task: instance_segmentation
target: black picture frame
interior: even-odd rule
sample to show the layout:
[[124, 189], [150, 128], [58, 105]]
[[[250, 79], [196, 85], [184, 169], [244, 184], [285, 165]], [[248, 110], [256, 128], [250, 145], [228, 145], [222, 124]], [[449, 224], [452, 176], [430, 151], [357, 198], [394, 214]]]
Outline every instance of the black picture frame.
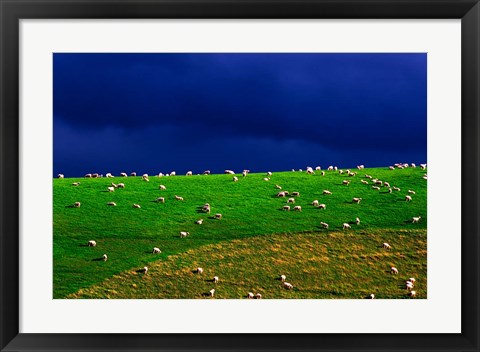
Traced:
[[[480, 68], [480, 6], [477, 0], [270, 0], [247, 1], [207, 0], [140, 0], [103, 0], [99, 1], [83, 0], [0, 0], [1, 39], [0, 44], [1, 69], [0, 152], [0, 222], [1, 228], [0, 347], [2, 351], [74, 351], [100, 351], [104, 350], [133, 351], [203, 351], [220, 350], [251, 351], [259, 350], [310, 351], [384, 351], [479, 351], [479, 273], [479, 169], [480, 132], [479, 128]], [[462, 170], [462, 233], [461, 254], [462, 276], [461, 298], [462, 332], [458, 334], [281, 334], [184, 334], [19, 334], [19, 279], [18, 275], [19, 251], [19, 102], [19, 19], [35, 19], [91, 19], [210, 18], [232, 19], [237, 18], [359, 18], [382, 19], [418, 18], [427, 19], [461, 19], [462, 91], [461, 104]], [[448, 300], [451, 293], [446, 289], [444, 298]]]

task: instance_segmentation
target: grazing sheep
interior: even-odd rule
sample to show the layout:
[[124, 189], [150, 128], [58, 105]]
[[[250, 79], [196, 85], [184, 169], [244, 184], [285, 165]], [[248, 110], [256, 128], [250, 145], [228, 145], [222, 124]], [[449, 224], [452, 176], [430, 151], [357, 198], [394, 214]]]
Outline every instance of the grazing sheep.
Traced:
[[423, 179], [427, 180], [427, 175], [426, 173], [423, 177]]
[[149, 182], [149, 179], [147, 175], [147, 177], [143, 176], [142, 175], [142, 180], [148, 182]]
[[411, 163], [411, 166], [412, 168], [416, 168], [416, 164], [415, 163]]
[[225, 170], [224, 173], [227, 174], [235, 174], [235, 172], [231, 170]]
[[418, 223], [420, 221], [421, 217], [420, 216], [418, 217], [413, 217], [412, 219], [412, 223]]
[[209, 292], [210, 296], [213, 297], [214, 297], [215, 291], [215, 289], [211, 289]]
[[391, 170], [394, 170], [395, 169], [394, 166], [389, 166], [390, 171]]
[[214, 215], [215, 219], [219, 219], [218, 220], [222, 219], [222, 214], [218, 213], [216, 215], [215, 213], [215, 217]]
[[163, 177], [165, 175], [161, 172], [156, 176], [161, 177]]
[[239, 178], [238, 180], [238, 177], [234, 176], [233, 178], [233, 182], [238, 182]]
[[203, 223], [204, 219], [200, 219], [195, 222], [195, 223], [201, 225]]
[[365, 174], [365, 178], [372, 179], [372, 176], [371, 176], [367, 174]]
[[318, 207], [319, 205], [319, 201], [318, 200], [314, 200], [312, 203], [312, 204], [314, 207]]
[[248, 172], [245, 170], [242, 171], [242, 176], [245, 177], [247, 176]]
[[323, 228], [328, 229], [329, 227], [328, 223], [323, 222], [319, 223], [321, 224]]
[[205, 175], [208, 175], [212, 172], [210, 170], [206, 170], [202, 173]]
[[82, 205], [81, 204], [80, 202], [75, 202], [73, 205], [73, 207], [78, 208]]
[[114, 176], [110, 173], [106, 173], [105, 177], [108, 178], [113, 178]]
[[259, 293], [258, 292], [255, 296], [255, 299], [262, 299], [262, 295]]
[[293, 285], [287, 282], [284, 282], [283, 285], [284, 288], [287, 289], [293, 289]]
[[214, 276], [212, 280], [214, 283], [218, 283], [219, 280], [218, 276]]
[[408, 295], [411, 297], [415, 297], [416, 295], [416, 291], [412, 290], [408, 292]]
[[389, 182], [384, 182], [384, 186], [386, 187], [390, 187], [390, 186]]
[[263, 178], [264, 181], [269, 181], [271, 179], [267, 178]]
[[310, 167], [306, 169], [306, 173], [309, 174], [314, 174], [315, 173], [313, 169], [313, 168]]
[[280, 275], [280, 281], [285, 282], [286, 280], [286, 275]]
[[142, 272], [145, 274], [148, 272], [148, 266], [147, 268], [146, 266], [142, 268], [141, 271]]
[[406, 285], [406, 289], [410, 291], [413, 290], [414, 286], [413, 283], [409, 282], [407, 282]]
[[349, 185], [351, 181], [345, 180], [343, 180], [342, 184], [344, 184], [348, 186]]
[[130, 176], [135, 177], [137, 176], [136, 172], [131, 172]]
[[398, 274], [399, 272], [397, 268], [395, 267], [391, 267], [391, 271], [390, 269], [391, 274]]
[[364, 169], [364, 165], [362, 164], [363, 165], [358, 165], [357, 167], [359, 170]]
[[372, 186], [372, 189], [379, 190], [380, 190], [380, 187], [376, 186]]
[[322, 204], [324, 203], [318, 205], [319, 210], [320, 209], [326, 209], [326, 204]]
[[415, 191], [411, 190], [408, 190], [408, 193], [411, 194], [415, 195], [416, 194]]
[[189, 234], [190, 236], [189, 232], [185, 232], [183, 231], [181, 232], [180, 233], [180, 238], [184, 238], [188, 236]]
[[322, 171], [321, 175], [324, 176], [325, 176], [325, 171]]
[[270, 172], [267, 172], [267, 176], [270, 177], [272, 176], [272, 172], [268, 171]]
[[402, 190], [401, 189], [397, 187], [395, 187], [394, 185], [393, 190], [398, 191]]
[[340, 174], [343, 174], [344, 171], [342, 170], [338, 170], [339, 175]]
[[105, 204], [108, 204], [106, 205], [112, 206], [116, 206], [116, 203], [114, 202], [109, 202]]
[[284, 205], [282, 209], [285, 211], [290, 211], [290, 206], [289, 205], [285, 205], [285, 207]]
[[153, 254], [157, 254], [162, 252], [161, 251], [158, 247], [154, 247], [152, 251]]
[[282, 189], [282, 187], [278, 185], [275, 185], [275, 188], [280, 189]]
[[159, 189], [162, 190], [166, 190], [166, 186], [162, 185], [159, 185]]
[[295, 203], [295, 199], [293, 198], [288, 198], [287, 201], [287, 203]]
[[92, 174], [91, 173], [87, 173], [87, 175], [86, 173], [84, 177], [87, 178], [92, 178]]
[[323, 190], [323, 194], [326, 195], [333, 195], [331, 194], [333, 193], [328, 190]]
[[391, 249], [391, 245], [388, 243], [383, 243], [383, 248], [387, 249]]
[[388, 193], [392, 193], [392, 188], [389, 188], [388, 191]]
[[285, 197], [286, 195], [285, 191], [280, 191], [282, 192], [277, 193], [276, 197]]
[[128, 176], [125, 172], [121, 172], [120, 175], [122, 177], [128, 177]]
[[124, 183], [120, 183], [116, 185], [118, 186], [116, 187], [121, 188], [125, 188], [125, 184]]
[[356, 203], [359, 204], [362, 199], [363, 198], [359, 198], [355, 197], [352, 199], [352, 203]]
[[185, 198], [175, 195], [175, 199], [181, 201], [185, 200], [183, 199]]
[[202, 269], [204, 268], [199, 267], [196, 269], [196, 273], [198, 274], [202, 274], [204, 270]]
[[412, 201], [412, 197], [408, 195], [405, 197], [405, 199], [407, 202]]
[[302, 210], [301, 206], [298, 205], [294, 207], [293, 210], [293, 211], [297, 211], [301, 212]]
[[357, 225], [361, 224], [360, 223], [360, 220], [357, 216], [356, 220], [355, 220]]
[[202, 212], [203, 211], [206, 213], [210, 214], [211, 210], [210, 206], [205, 206], [202, 208]]
[[329, 171], [330, 171], [334, 170], [334, 167], [332, 166], [330, 166], [326, 169]]
[[343, 223], [343, 229], [350, 229], [351, 227], [351, 225], [347, 223]]
[[138, 204], [133, 204], [133, 208], [141, 209], [140, 208], [142, 207]]
[[409, 278], [409, 281], [413, 283], [417, 282], [416, 281], [416, 279], [414, 278]]
[[369, 295], [370, 300], [371, 299], [375, 299], [375, 295], [373, 293]]
[[107, 254], [104, 254], [102, 257], [103, 261], [107, 261], [108, 257]]
[[97, 245], [96, 241], [92, 240], [88, 241], [88, 246], [91, 247], [95, 247]]
[[79, 186], [80, 184], [80, 182], [76, 182], [72, 183], [72, 186]]
[[64, 178], [64, 174], [59, 174], [56, 176], [60, 179], [63, 179]]
[[316, 171], [320, 171], [321, 169], [321, 167], [320, 166], [316, 166], [315, 169]]
[[192, 171], [188, 171], [186, 174], [186, 176], [192, 176], [193, 174], [193, 172]]
[[115, 188], [116, 187], [110, 186], [108, 187], [107, 188], [109, 192], [114, 192]]
[[165, 203], [165, 198], [164, 197], [160, 197], [156, 199], [156, 203], [157, 202]]
[[427, 164], [420, 164], [421, 169], [424, 170], [427, 168]]
[[248, 292], [247, 295], [247, 299], [253, 299], [254, 298], [254, 294], [252, 292]]

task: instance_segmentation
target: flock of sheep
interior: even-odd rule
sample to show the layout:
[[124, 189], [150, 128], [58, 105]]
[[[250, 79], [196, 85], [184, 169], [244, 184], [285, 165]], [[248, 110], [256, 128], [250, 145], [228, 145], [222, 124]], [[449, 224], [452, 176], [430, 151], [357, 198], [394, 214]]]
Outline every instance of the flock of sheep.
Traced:
[[[287, 211], [291, 210], [301, 212], [303, 208], [299, 205], [294, 205], [292, 209], [289, 204], [295, 204], [296, 200], [300, 195], [299, 191], [290, 192], [283, 190], [281, 186], [277, 184], [275, 188], [281, 190], [276, 195], [277, 198], [287, 198], [286, 203], [288, 204], [282, 206], [282, 210]], [[401, 188], [391, 185], [386, 181], [380, 180], [365, 173], [364, 178], [360, 180], [362, 184], [371, 185], [373, 190], [379, 191], [382, 187], [387, 188], [389, 193], [395, 191], [400, 192]], [[335, 166], [329, 166], [326, 172], [337, 172], [354, 178], [360, 170], [364, 169], [364, 165], [358, 165], [356, 171], [346, 170], [342, 170]], [[405, 283], [405, 288], [408, 296], [415, 297], [417, 292], [413, 289], [416, 281], [415, 278], [409, 278]], [[417, 168], [415, 164], [400, 163], [389, 167], [390, 170], [409, 168]], [[108, 172], [105, 176], [97, 173], [87, 173], [84, 178], [115, 178], [112, 174]], [[291, 290], [295, 287], [290, 283], [286, 281], [286, 276], [282, 274], [278, 278], [282, 283], [282, 287], [287, 290]], [[125, 184], [112, 182], [107, 188], [107, 192], [115, 192], [116, 189], [125, 188]], [[306, 168], [306, 174], [315, 174], [316, 170], [320, 172], [323, 177], [327, 174], [318, 165], [315, 170], [311, 167]], [[316, 199], [311, 202], [312, 207], [325, 210], [327, 206]], [[249, 299], [261, 299], [263, 296], [259, 293], [248, 292], [245, 297]], [[409, 189], [405, 198], [406, 203], [413, 200], [412, 195], [415, 195], [415, 191]], [[205, 203], [200, 209], [205, 213], [211, 214], [211, 207], [209, 203]], [[352, 204], [360, 204], [363, 198], [357, 197], [352, 197]], [[186, 231], [180, 231], [179, 238], [185, 238], [191, 234]], [[341, 226], [343, 230], [351, 229], [351, 225], [346, 221]], [[194, 270], [197, 275], [201, 275], [205, 272], [203, 268], [199, 267]], [[168, 174], [159, 173], [157, 177], [170, 176], [176, 176], [175, 171]], [[97, 247], [97, 241], [91, 240], [86, 244], [90, 247]], [[396, 267], [390, 267], [390, 273], [396, 275], [400, 273]], [[136, 272], [147, 274], [149, 268], [145, 266]], [[154, 254], [158, 254], [162, 252], [157, 246], [150, 251]], [[412, 218], [412, 223], [419, 223], [422, 217], [418, 216]], [[149, 174], [142, 174], [142, 180], [149, 183]], [[382, 247], [386, 250], [390, 250], [393, 247], [387, 243], [383, 243]], [[216, 213], [213, 218], [220, 221], [223, 216], [221, 213]], [[330, 225], [324, 221], [319, 224], [325, 229], [329, 229]], [[269, 182], [273, 172], [268, 172], [266, 177], [262, 179]], [[323, 190], [322, 194], [330, 197], [333, 193], [328, 190]], [[216, 290], [212, 289], [206, 294], [211, 297], [214, 297]], [[165, 203], [165, 197], [158, 197], [155, 201], [161, 203]], [[211, 281], [216, 284], [220, 281], [218, 276], [214, 276]], [[342, 185], [349, 186], [352, 180], [343, 180]], [[174, 199], [178, 201], [184, 201], [183, 197], [175, 195]], [[81, 206], [80, 202], [75, 202], [72, 206], [77, 209]], [[235, 172], [231, 170], [225, 170], [225, 174], [235, 175]], [[250, 170], [243, 170], [242, 176], [245, 177], [249, 174]], [[198, 219], [195, 223], [200, 226], [203, 223], [204, 219]], [[109, 260], [106, 253], [100, 259], [104, 261]], [[427, 164], [420, 164], [421, 170], [426, 170]], [[232, 182], [238, 182], [239, 178], [237, 176], [233, 176]], [[80, 186], [80, 182], [73, 182], [72, 186], [76, 187]], [[105, 204], [111, 206], [116, 206], [116, 202], [109, 202]], [[132, 204], [132, 208], [141, 208], [140, 204]], [[359, 225], [361, 221], [357, 216], [354, 223]], [[119, 177], [129, 177], [126, 173], [122, 172]], [[188, 171], [185, 176], [193, 176], [192, 171]], [[376, 295], [372, 293], [367, 298], [374, 299]], [[166, 186], [160, 185], [159, 190], [166, 190]], [[64, 174], [58, 174], [58, 178], [64, 179]], [[211, 171], [207, 170], [202, 174], [209, 175]], [[133, 177], [137, 176], [135, 172], [129, 175]], [[427, 175], [426, 173], [422, 176], [426, 181]], [[298, 172], [304, 172], [300, 168]], [[292, 172], [297, 172], [293, 168]]]

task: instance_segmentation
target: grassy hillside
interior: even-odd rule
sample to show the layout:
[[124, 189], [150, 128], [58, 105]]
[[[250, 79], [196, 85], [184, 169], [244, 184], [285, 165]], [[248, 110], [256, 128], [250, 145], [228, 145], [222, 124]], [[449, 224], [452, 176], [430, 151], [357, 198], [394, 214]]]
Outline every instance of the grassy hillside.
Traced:
[[[332, 171], [323, 176], [318, 172], [314, 175], [297, 172], [274, 173], [269, 181], [264, 181], [265, 174], [251, 174], [232, 183], [232, 175], [208, 175], [164, 177], [151, 177], [148, 183], [139, 177], [87, 179], [54, 179], [54, 298], [61, 298], [91, 286], [98, 285], [114, 275], [126, 275], [146, 265], [152, 268], [149, 276], [154, 277], [153, 266], [171, 264], [174, 257], [178, 260], [167, 270], [191, 270], [202, 260], [215, 260], [208, 254], [196, 255], [216, 245], [233, 246], [252, 242], [251, 253], [266, 251], [265, 258], [275, 254], [264, 241], [278, 242], [278, 234], [289, 234], [279, 238], [291, 239], [282, 245], [289, 249], [299, 241], [334, 248], [338, 239], [328, 240], [333, 234], [348, 233], [349, 242], [372, 250], [358, 254], [374, 258], [385, 237], [394, 243], [408, 245], [408, 253], [421, 253], [421, 256], [408, 256], [417, 267], [411, 274], [426, 275], [426, 182], [422, 177], [425, 171], [411, 168], [391, 170], [383, 169], [364, 169], [354, 178]], [[301, 192], [294, 205], [302, 205], [302, 212], [288, 212], [280, 210], [286, 203], [286, 198], [277, 198], [276, 183], [284, 190]], [[402, 189], [391, 193], [384, 186], [380, 191], [372, 189], [371, 181], [363, 175], [368, 174]], [[199, 294], [178, 288], [163, 297], [184, 297]], [[407, 254], [392, 250], [386, 269]], [[348, 267], [356, 258], [346, 249], [342, 257], [343, 266]], [[117, 189], [112, 193], [106, 190], [112, 181], [125, 183], [125, 189]], [[334, 275], [342, 275], [342, 266], [336, 260], [329, 270]], [[358, 297], [362, 292], [352, 288], [352, 296], [345, 289], [339, 297]], [[208, 201], [212, 207], [212, 214], [205, 214], [198, 208]], [[327, 206], [325, 210], [313, 207], [311, 203], [315, 198]], [[412, 202], [404, 201], [408, 188], [415, 191]], [[265, 270], [272, 273], [278, 268], [266, 260]], [[134, 298], [156, 296], [139, 290]], [[238, 297], [240, 291], [228, 290], [225, 297]], [[352, 222], [352, 230], [342, 230], [343, 222]], [[186, 238], [179, 238], [179, 231], [189, 231], [191, 235]], [[412, 216], [422, 216], [420, 223], [411, 224]], [[155, 255], [151, 253], [152, 247], [159, 247], [163, 253]], [[330, 224], [329, 231], [320, 227], [320, 220]], [[96, 240], [97, 247], [86, 247], [88, 240]], [[96, 260], [105, 253], [110, 257], [106, 262]], [[363, 198], [359, 205], [351, 202], [354, 196]], [[401, 235], [415, 242], [396, 241]], [[153, 200], [161, 196], [166, 198], [165, 204]], [[213, 219], [214, 213], [222, 213], [222, 220]], [[220, 263], [204, 261], [209, 265], [220, 268]], [[70, 207], [76, 201], [81, 202], [81, 208]], [[232, 263], [245, 260], [240, 256], [232, 259]], [[176, 201], [174, 195], [184, 196], [184, 201]], [[117, 202], [117, 207], [106, 206], [109, 201]], [[200, 218], [206, 219], [202, 225], [194, 224]], [[333, 195], [322, 195], [324, 189], [330, 190]], [[325, 297], [313, 289], [314, 297]], [[346, 179], [351, 181], [349, 187], [341, 183]], [[133, 203], [141, 204], [141, 209], [132, 208]], [[360, 225], [353, 224], [356, 217], [361, 219]], [[167, 190], [159, 190], [159, 184], [165, 185]], [[72, 182], [81, 182], [78, 187], [71, 186]], [[360, 180], [367, 180], [370, 184], [362, 184]], [[294, 259], [302, 260], [301, 253]], [[310, 293], [301, 297], [312, 297]], [[284, 297], [280, 294], [273, 297]]]

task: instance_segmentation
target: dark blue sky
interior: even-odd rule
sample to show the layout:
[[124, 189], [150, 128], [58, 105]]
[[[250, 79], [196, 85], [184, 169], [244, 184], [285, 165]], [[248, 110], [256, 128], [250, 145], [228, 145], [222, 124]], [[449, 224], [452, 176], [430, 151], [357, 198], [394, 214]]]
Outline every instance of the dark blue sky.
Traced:
[[55, 53], [53, 57], [54, 107], [54, 174], [63, 173], [68, 177], [81, 176], [88, 172], [108, 173], [132, 172], [153, 174], [174, 171], [181, 174], [189, 170], [199, 174], [207, 169], [221, 173], [224, 169], [262, 171], [277, 171], [334, 164], [343, 167], [353, 167], [359, 164], [369, 167], [390, 165], [397, 162], [427, 162], [427, 54], [320, 54], [316, 53], [196, 54], [98, 54]]

